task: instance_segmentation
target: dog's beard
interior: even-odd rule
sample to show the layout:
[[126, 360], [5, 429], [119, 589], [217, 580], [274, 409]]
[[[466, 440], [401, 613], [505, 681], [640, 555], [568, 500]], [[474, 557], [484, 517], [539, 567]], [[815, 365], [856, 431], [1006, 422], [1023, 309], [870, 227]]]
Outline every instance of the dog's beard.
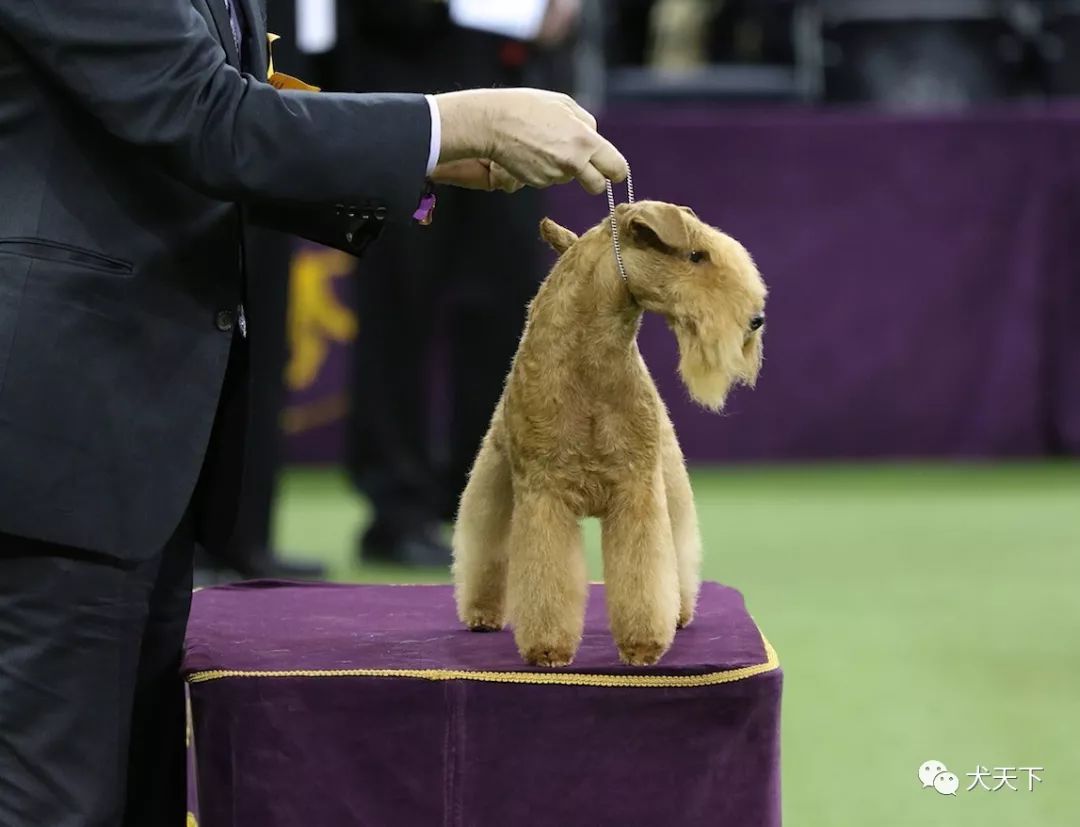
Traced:
[[733, 334], [713, 337], [699, 335], [697, 326], [675, 322], [672, 326], [677, 339], [680, 353], [679, 370], [683, 382], [694, 400], [704, 407], [714, 411], [721, 410], [732, 387], [737, 384], [754, 385], [761, 367], [762, 355], [760, 335], [753, 335], [748, 341], [737, 331]]

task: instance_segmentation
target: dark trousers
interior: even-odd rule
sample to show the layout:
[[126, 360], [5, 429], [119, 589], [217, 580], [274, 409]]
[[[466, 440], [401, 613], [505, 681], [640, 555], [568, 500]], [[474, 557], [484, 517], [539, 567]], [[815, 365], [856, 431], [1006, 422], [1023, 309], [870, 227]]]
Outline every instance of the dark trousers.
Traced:
[[[428, 227], [388, 227], [359, 263], [356, 283], [359, 330], [353, 357], [352, 406], [347, 459], [353, 482], [372, 502], [377, 526], [392, 536], [426, 521], [452, 518], [467, 475], [501, 393], [523, 326], [528, 305], [542, 277], [544, 262], [538, 227], [542, 209], [538, 192], [525, 189], [513, 195], [447, 189], [441, 190], [433, 224]], [[445, 392], [433, 399], [437, 387]]]
[[0, 824], [7, 827], [181, 827], [184, 811], [184, 700], [179, 668], [190, 601], [194, 539], [191, 519], [186, 517], [162, 551], [141, 563], [122, 563], [112, 558], [0, 534]]
[[[527, 307], [544, 274], [546, 258], [538, 229], [543, 207], [541, 192], [527, 189], [514, 194], [472, 192], [443, 186], [431, 226], [388, 226], [359, 262], [356, 283], [359, 330], [353, 360], [347, 464], [354, 485], [372, 501], [376, 533], [391, 537], [424, 523], [452, 518], [469, 470], [496, 405], [522, 331]], [[451, 26], [440, 3], [338, 3], [343, 16], [333, 84], [342, 89], [436, 91], [470, 87], [532, 85], [543, 80], [526, 76], [527, 67], [507, 59], [505, 38]]]
[[225, 549], [235, 521], [247, 405], [248, 357], [246, 343], [235, 337], [200, 480], [183, 517], [163, 548], [149, 550], [142, 561], [125, 561], [106, 555], [0, 534], [0, 827], [183, 827], [185, 811], [185, 714], [180, 665], [191, 598], [193, 559], [197, 543]]

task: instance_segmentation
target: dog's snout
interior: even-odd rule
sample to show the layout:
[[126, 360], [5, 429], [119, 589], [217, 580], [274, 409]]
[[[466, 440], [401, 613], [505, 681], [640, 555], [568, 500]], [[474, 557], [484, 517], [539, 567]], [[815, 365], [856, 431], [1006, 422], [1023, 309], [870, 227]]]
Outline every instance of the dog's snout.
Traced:
[[750, 331], [757, 331], [765, 324], [765, 316], [762, 314], [757, 314], [751, 318], [749, 325]]

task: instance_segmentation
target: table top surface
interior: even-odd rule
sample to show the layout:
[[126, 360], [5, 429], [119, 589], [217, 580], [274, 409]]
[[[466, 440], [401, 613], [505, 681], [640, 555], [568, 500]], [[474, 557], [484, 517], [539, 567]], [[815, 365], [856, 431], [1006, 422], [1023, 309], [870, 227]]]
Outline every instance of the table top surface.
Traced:
[[184, 672], [191, 681], [263, 673], [269, 676], [310, 673], [375, 674], [438, 678], [469, 678], [486, 674], [493, 680], [548, 674], [566, 676], [661, 676], [706, 677], [709, 684], [735, 680], [777, 668], [775, 656], [746, 609], [742, 595], [734, 589], [714, 583], [703, 584], [696, 620], [678, 633], [671, 649], [657, 666], [643, 669], [620, 664], [608, 627], [602, 585], [591, 585], [584, 637], [574, 665], [560, 671], [526, 666], [518, 655], [510, 632], [479, 634], [466, 631], [456, 619], [451, 586], [411, 586], [304, 584], [276, 581], [251, 582], [199, 590], [194, 595], [185, 651]]

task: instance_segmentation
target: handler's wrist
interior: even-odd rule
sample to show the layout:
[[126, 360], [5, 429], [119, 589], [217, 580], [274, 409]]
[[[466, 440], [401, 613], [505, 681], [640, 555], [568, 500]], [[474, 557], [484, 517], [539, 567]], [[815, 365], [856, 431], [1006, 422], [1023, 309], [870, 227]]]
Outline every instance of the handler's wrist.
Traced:
[[459, 92], [445, 93], [435, 96], [441, 119], [441, 148], [439, 158], [440, 162], [490, 156], [490, 151], [493, 144], [493, 122], [496, 115], [494, 101], [486, 100], [485, 90], [467, 90]]

